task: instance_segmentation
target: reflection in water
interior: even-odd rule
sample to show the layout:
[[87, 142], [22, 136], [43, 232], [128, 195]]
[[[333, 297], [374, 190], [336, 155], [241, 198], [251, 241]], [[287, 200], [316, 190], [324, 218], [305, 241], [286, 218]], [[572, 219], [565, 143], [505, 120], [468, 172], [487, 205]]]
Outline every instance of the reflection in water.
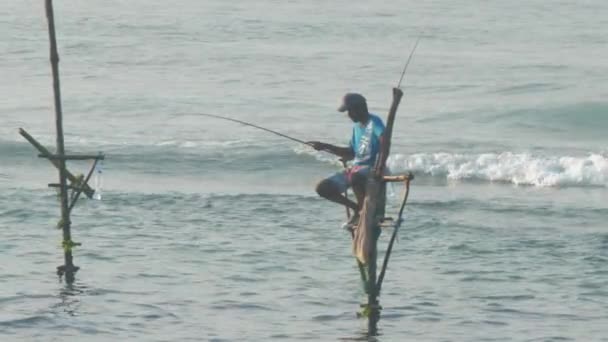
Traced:
[[349, 337], [339, 338], [340, 341], [360, 341], [375, 342], [379, 342], [382, 341], [378, 338], [380, 334], [379, 334], [377, 330], [376, 329], [376, 334], [370, 334], [368, 330], [364, 329], [359, 332], [353, 337]]
[[80, 296], [84, 294], [88, 286], [75, 283], [70, 283], [72, 284], [67, 284], [60, 290], [59, 295], [61, 302], [56, 304], [51, 308], [61, 309], [66, 313], [71, 316], [77, 316], [79, 307], [81, 303]]

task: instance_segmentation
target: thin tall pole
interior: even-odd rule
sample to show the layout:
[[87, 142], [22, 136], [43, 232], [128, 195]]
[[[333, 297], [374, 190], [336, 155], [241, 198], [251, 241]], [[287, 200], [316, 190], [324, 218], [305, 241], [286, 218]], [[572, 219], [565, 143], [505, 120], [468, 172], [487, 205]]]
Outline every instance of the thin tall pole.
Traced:
[[56, 117], [56, 139], [59, 168], [59, 178], [61, 209], [61, 217], [62, 215], [61, 225], [63, 232], [63, 242], [65, 263], [63, 267], [59, 266], [59, 274], [65, 272], [66, 282], [71, 283], [74, 281], [74, 274], [78, 268], [73, 265], [73, 259], [71, 249], [72, 245], [70, 227], [70, 220], [68, 200], [68, 191], [66, 177], [66, 166], [63, 129], [62, 120], [62, 111], [59, 72], [59, 57], [57, 48], [52, 0], [46, 0], [46, 14], [48, 22], [50, 47], [50, 60], [52, 69], [55, 111]]

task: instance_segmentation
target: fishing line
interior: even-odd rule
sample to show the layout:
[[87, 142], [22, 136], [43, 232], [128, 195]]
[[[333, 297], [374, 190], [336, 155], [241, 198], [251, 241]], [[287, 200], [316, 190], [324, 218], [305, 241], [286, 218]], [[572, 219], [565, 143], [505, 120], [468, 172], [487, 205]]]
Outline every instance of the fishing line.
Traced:
[[256, 128], [282, 137], [308, 146], [312, 145], [304, 141], [287, 135], [270, 129], [266, 128], [250, 123], [240, 120], [235, 119], [228, 117], [218, 115], [202, 113], [198, 113], [197, 115], [207, 116], [230, 121], [242, 124], [248, 126]]
[[[212, 114], [204, 113], [198, 113], [198, 115], [216, 118], [233, 122], [237, 123], [262, 130], [276, 135], [292, 141], [312, 147], [310, 143], [304, 141], [273, 130], [240, 120], [224, 116]], [[423, 35], [419, 35], [416, 41], [414, 46], [411, 51], [407, 60], [398, 83], [397, 88], [400, 88], [402, 81], [404, 80], [405, 74], [413, 56], [420, 40]], [[334, 154], [330, 151], [324, 149], [324, 151]]]
[[402, 73], [398, 83], [397, 88], [400, 88], [402, 82], [404, 78], [406, 71], [408, 67], [420, 40], [422, 38], [422, 34], [420, 35], [419, 35], [412, 50], [411, 51], [409, 56], [405, 65]]

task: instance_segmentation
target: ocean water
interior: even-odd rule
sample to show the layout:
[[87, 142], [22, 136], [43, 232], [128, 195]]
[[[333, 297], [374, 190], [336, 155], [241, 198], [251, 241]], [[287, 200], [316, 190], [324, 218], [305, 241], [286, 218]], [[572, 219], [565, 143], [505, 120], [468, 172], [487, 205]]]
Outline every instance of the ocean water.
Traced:
[[[57, 196], [46, 184], [57, 181], [57, 172], [17, 133], [20, 126], [53, 150], [55, 129], [47, 30], [43, 0], [7, 0], [0, 4], [0, 255], [0, 341], [321, 341], [366, 340], [366, 322], [354, 316], [364, 298], [348, 237], [340, 228], [345, 210], [315, 196], [315, 182], [341, 168], [334, 157], [256, 129], [199, 115], [205, 113], [229, 116], [267, 127], [300, 139], [346, 144], [352, 123], [335, 108], [345, 91], [364, 93], [372, 111], [386, 118], [393, 88], [417, 37], [422, 37], [402, 85], [405, 94], [397, 116], [389, 165], [393, 172], [412, 171], [415, 175], [404, 222], [390, 262], [380, 299], [383, 309], [377, 341], [608, 341], [608, 4], [604, 1], [380, 1], [175, 1], [55, 1], [67, 151], [104, 154], [101, 200], [81, 200], [73, 212], [73, 239], [84, 244], [74, 250], [75, 264], [81, 267], [73, 287], [59, 281], [53, 270], [63, 262]], [[396, 184], [389, 195], [389, 211], [396, 211], [402, 188]], [[76, 173], [87, 172], [88, 162], [71, 162], [69, 168]], [[382, 250], [388, 241], [389, 231], [379, 241]]]

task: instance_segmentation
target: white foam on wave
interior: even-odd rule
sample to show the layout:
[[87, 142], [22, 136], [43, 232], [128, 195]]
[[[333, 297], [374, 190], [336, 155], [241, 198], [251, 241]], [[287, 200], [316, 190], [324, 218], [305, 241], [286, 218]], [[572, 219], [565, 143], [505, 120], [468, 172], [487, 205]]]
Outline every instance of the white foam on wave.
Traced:
[[165, 140], [163, 141], [152, 142], [152, 145], [160, 147], [166, 147], [166, 146], [182, 148], [186, 149], [195, 148], [206, 147], [221, 148], [242, 147], [246, 147], [254, 145], [253, 142], [246, 140], [232, 140], [222, 141], [202, 140], [198, 141], [188, 140]]
[[525, 153], [504, 152], [504, 153], [489, 153], [472, 155], [443, 153], [402, 155], [398, 154], [390, 157], [388, 163], [389, 167], [395, 172], [407, 170], [417, 173], [437, 177], [444, 177], [450, 180], [477, 180], [495, 182], [507, 182], [519, 185], [528, 185], [544, 187], [567, 186], [597, 186], [608, 187], [608, 155], [592, 153], [584, 157], [558, 156], [536, 156]]

